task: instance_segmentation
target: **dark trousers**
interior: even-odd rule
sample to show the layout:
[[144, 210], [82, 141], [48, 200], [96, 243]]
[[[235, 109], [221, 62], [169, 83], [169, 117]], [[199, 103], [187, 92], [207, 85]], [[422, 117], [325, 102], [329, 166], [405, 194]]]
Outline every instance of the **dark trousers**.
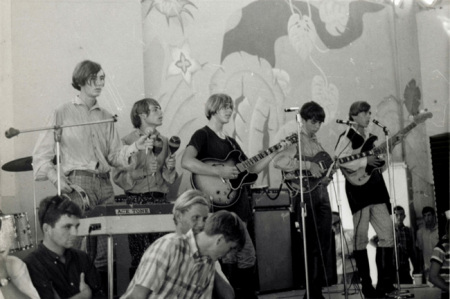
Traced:
[[[316, 189], [309, 193], [304, 193], [304, 201], [306, 208], [305, 227], [306, 225], [306, 238], [307, 242], [306, 247], [308, 259], [308, 269], [309, 287], [311, 294], [311, 298], [321, 295], [321, 287], [325, 285], [326, 269], [329, 262], [331, 260], [330, 251], [332, 232], [331, 228], [332, 216], [330, 202], [326, 187], [319, 185]], [[301, 229], [302, 222], [300, 204], [301, 202], [299, 194], [294, 200], [296, 218], [299, 223]]]

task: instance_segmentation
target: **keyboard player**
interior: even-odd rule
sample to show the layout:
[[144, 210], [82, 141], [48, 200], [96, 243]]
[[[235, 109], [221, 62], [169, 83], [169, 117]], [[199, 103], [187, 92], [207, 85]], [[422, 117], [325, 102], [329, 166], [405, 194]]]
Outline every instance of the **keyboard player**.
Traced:
[[[132, 123], [135, 129], [129, 134], [121, 139], [124, 145], [132, 144], [142, 136], [147, 135], [153, 143], [150, 149], [138, 153], [135, 167], [131, 168], [118, 168], [113, 171], [113, 179], [116, 184], [123, 189], [126, 195], [126, 202], [129, 204], [140, 204], [163, 203], [167, 202], [166, 196], [169, 191], [169, 186], [174, 183], [178, 176], [175, 167], [176, 160], [169, 150], [168, 139], [157, 131], [157, 127], [162, 126], [163, 116], [159, 102], [151, 98], [145, 98], [134, 103], [130, 115]], [[145, 250], [149, 247], [151, 243], [162, 235], [162, 233], [154, 233], [150, 234], [132, 234], [128, 235], [129, 247], [131, 257], [130, 280], [133, 275]]]

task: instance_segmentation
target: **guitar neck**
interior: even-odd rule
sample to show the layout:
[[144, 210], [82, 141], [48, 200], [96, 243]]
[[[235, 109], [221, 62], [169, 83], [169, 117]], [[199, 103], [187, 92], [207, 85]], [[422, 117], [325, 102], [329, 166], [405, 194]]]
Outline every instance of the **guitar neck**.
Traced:
[[277, 144], [267, 149], [248, 159], [247, 160], [240, 163], [236, 164], [236, 166], [241, 172], [248, 169], [259, 162], [259, 161], [263, 159], [269, 155], [279, 150], [282, 146], [280, 143]]
[[343, 157], [338, 159], [338, 163], [345, 163], [359, 159], [365, 157], [370, 156], [376, 154], [374, 150], [370, 150], [372, 151], [368, 151], [356, 154], [349, 156]]
[[[417, 126], [417, 122], [413, 122], [407, 126], [396, 133], [395, 135], [388, 139], [389, 145], [389, 147], [392, 151], [392, 148], [396, 146], [407, 133]], [[379, 149], [380, 153], [386, 153], [387, 147], [387, 142], [385, 141], [376, 148]]]

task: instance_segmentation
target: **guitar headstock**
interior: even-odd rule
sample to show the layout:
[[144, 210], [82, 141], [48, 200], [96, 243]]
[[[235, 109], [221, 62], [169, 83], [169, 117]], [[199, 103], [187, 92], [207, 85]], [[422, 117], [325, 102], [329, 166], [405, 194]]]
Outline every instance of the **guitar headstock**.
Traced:
[[430, 118], [434, 115], [430, 112], [425, 111], [425, 112], [420, 113], [414, 116], [414, 122], [417, 124], [421, 123]]
[[283, 140], [288, 143], [290, 145], [298, 142], [298, 134], [296, 133], [294, 133], [290, 135]]

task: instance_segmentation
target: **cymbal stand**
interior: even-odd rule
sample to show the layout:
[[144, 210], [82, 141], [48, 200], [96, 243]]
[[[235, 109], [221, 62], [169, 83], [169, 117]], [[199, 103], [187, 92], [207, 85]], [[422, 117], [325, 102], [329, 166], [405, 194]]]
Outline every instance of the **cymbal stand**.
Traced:
[[391, 162], [390, 147], [389, 132], [387, 127], [383, 127], [383, 131], [385, 135], [386, 145], [387, 168], [388, 172], [389, 190], [390, 198], [392, 198], [391, 210], [392, 224], [393, 235], [395, 260], [396, 274], [397, 290], [385, 295], [388, 298], [393, 298], [397, 299], [406, 298], [413, 298], [415, 294], [410, 294], [409, 291], [401, 291], [400, 279], [399, 276], [398, 253], [397, 240], [396, 236], [394, 207], [397, 205], [396, 202], [395, 188], [393, 188], [392, 178], [391, 171]]
[[[68, 127], [73, 127], [89, 125], [105, 123], [112, 122], [117, 122], [117, 115], [114, 115], [111, 119], [82, 123], [78, 124], [58, 125], [47, 127], [37, 128], [33, 129], [19, 130], [11, 127], [5, 132], [5, 136], [9, 139], [22, 133], [37, 132], [39, 131], [54, 130], [54, 138], [56, 145], [56, 159], [57, 181], [57, 193], [60, 197], [61, 193], [60, 170], [60, 142], [62, 133], [62, 129]], [[34, 195], [34, 201], [35, 223], [35, 242], [37, 242], [37, 215], [36, 215], [38, 208], [36, 204], [36, 199]]]
[[303, 246], [305, 271], [305, 275], [306, 291], [307, 299], [310, 299], [309, 279], [308, 270], [307, 248], [306, 231], [305, 216], [306, 218], [306, 208], [304, 199], [303, 184], [303, 171], [301, 139], [302, 122], [299, 110], [296, 115], [298, 144], [297, 143], [299, 158], [299, 173], [298, 180], [299, 178], [300, 201], [300, 205], [302, 228]]

